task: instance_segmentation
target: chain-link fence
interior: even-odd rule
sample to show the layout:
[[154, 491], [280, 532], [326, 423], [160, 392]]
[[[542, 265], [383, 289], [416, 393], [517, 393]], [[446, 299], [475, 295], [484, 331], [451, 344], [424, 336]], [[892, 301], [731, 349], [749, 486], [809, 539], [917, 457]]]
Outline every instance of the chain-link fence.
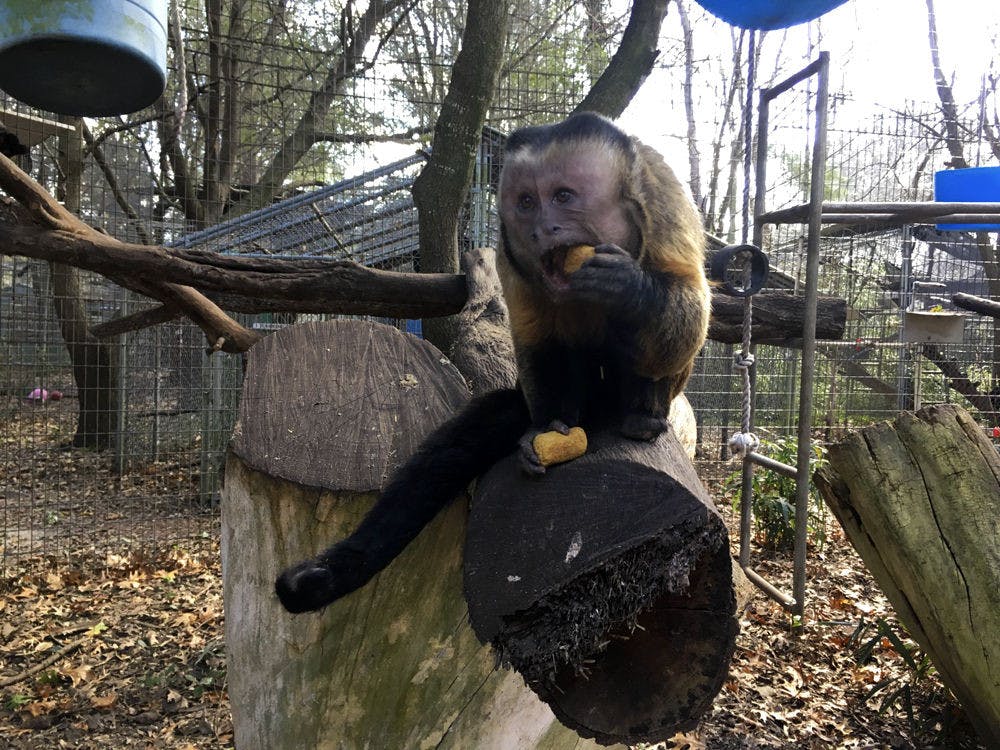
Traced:
[[[203, 4], [182, 1], [170, 37], [168, 91], [154, 107], [127, 117], [80, 121], [31, 110], [10, 98], [0, 99], [0, 124], [26, 147], [16, 156], [22, 167], [87, 222], [122, 240], [253, 256], [350, 259], [381, 268], [418, 271], [416, 213], [408, 191], [421, 165], [459, 44], [465, 6], [457, 2], [375, 4], [386, 16], [361, 18], [351, 4], [246, 0], [220, 4], [220, 16], [207, 17]], [[209, 352], [201, 330], [102, 277], [19, 256], [0, 256], [0, 561], [76, 551], [149, 547], [214, 531], [221, 465], [239, 399], [242, 356]], [[823, 230], [820, 292], [847, 299], [847, 332], [841, 342], [819, 342], [814, 421], [820, 437], [921, 404], [954, 399], [973, 409], [985, 427], [997, 424], [998, 339], [994, 320], [963, 313], [949, 335], [923, 332], [920, 313], [954, 312], [949, 296], [958, 290], [997, 300], [996, 233], [942, 232], [927, 226], [874, 230], [862, 226]], [[587, 2], [517, 2], [510, 48], [486, 131], [462, 228], [463, 247], [496, 243], [493, 189], [502, 134], [519, 124], [551, 120], [572, 110], [613, 53], [628, 17]], [[949, 157], [932, 108], [877, 115], [845, 96], [833, 97], [826, 196], [838, 200], [927, 200], [932, 168]], [[717, 90], [706, 90], [718, 168], [696, 193], [714, 232], [737, 237], [742, 186], [738, 109], [745, 82], [736, 74]], [[781, 104], [770, 125], [767, 203], [771, 209], [806, 201], [815, 94], [806, 88]], [[699, 459], [717, 462], [740, 421], [740, 380], [732, 371], [733, 346], [709, 342], [687, 389], [701, 426]], [[788, 346], [760, 346], [757, 355], [756, 423], [769, 435], [794, 433], [801, 364], [793, 339]], [[804, 279], [805, 226], [769, 226], [764, 243], [782, 287], [798, 294]], [[675, 77], [664, 97], [679, 100], [685, 62], [679, 28], [665, 27], [659, 71]], [[302, 313], [238, 314], [241, 323], [264, 332], [303, 320]], [[140, 312], [162, 316], [156, 324], [115, 333], [114, 322]], [[691, 131], [680, 121], [668, 137], [682, 140]], [[737, 103], [725, 118], [717, 111], [728, 99]], [[784, 62], [789, 72], [802, 64], [797, 56]], [[418, 332], [416, 322], [392, 321]]]

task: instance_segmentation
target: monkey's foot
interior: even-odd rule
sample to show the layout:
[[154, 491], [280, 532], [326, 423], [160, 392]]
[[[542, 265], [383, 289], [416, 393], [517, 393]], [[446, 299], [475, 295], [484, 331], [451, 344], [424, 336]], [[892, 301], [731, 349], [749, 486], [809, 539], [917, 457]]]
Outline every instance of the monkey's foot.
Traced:
[[275, 591], [285, 609], [293, 614], [320, 609], [362, 586], [371, 576], [365, 572], [360, 551], [335, 548], [319, 558], [303, 561], [284, 570], [275, 582]]
[[655, 440], [670, 427], [666, 418], [646, 413], [632, 412], [625, 417], [619, 431], [624, 436], [634, 440], [651, 442]]

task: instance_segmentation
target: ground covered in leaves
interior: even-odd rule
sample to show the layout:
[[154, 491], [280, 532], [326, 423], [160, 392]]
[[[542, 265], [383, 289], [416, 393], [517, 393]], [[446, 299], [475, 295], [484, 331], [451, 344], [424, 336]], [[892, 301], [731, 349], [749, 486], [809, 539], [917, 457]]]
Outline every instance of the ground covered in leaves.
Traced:
[[[165, 502], [152, 508], [163, 516], [158, 536], [147, 545], [132, 537], [127, 551], [101, 552], [92, 544], [95, 525], [84, 504], [71, 499], [83, 496], [80, 461], [88, 465], [87, 486], [123, 487], [105, 459], [58, 450], [66, 433], [60, 426], [38, 431], [33, 446], [9, 440], [0, 456], [0, 499], [6, 499], [1, 518], [9, 528], [23, 528], [28, 521], [11, 517], [21, 508], [36, 512], [36, 504], [10, 502], [30, 479], [32, 498], [42, 498], [46, 508], [63, 508], [63, 539], [80, 539], [79, 549], [9, 558], [0, 578], [0, 748], [231, 748], [232, 732], [226, 688], [222, 598], [217, 533], [175, 534], [167, 545], [162, 528], [177, 530], [178, 504]], [[960, 710], [892, 614], [890, 607], [830, 517], [826, 519], [825, 540], [814, 544], [809, 557], [809, 602], [805, 626], [799, 628], [778, 606], [756, 593], [743, 619], [730, 676], [711, 711], [696, 731], [678, 737], [667, 747], [719, 750], [742, 748], [979, 748]], [[790, 556], [764, 552], [754, 565], [760, 574], [780, 583], [790, 580]], [[701, 466], [715, 497], [725, 499], [722, 477], [734, 467]], [[84, 536], [72, 521], [78, 516], [90, 531]], [[164, 481], [154, 470], [149, 481]], [[180, 480], [176, 491], [190, 492]]]

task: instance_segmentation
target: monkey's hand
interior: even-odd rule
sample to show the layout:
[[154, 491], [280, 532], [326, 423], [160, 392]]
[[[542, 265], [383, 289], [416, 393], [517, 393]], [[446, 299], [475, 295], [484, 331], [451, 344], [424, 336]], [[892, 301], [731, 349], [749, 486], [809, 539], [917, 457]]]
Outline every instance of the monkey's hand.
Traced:
[[641, 313], [649, 296], [653, 291], [653, 281], [642, 268], [637, 260], [621, 247], [611, 244], [595, 246], [595, 254], [569, 277], [570, 289], [577, 299], [608, 308], [614, 314], [627, 317]]
[[520, 465], [525, 473], [535, 476], [540, 476], [545, 473], [546, 467], [539, 456], [534, 446], [534, 439], [542, 433], [554, 431], [564, 435], [569, 435], [570, 428], [560, 420], [553, 420], [545, 429], [530, 428], [519, 440], [520, 456]]
[[345, 540], [324, 553], [320, 557], [300, 562], [282, 572], [275, 583], [275, 591], [285, 609], [293, 614], [320, 609], [362, 586], [371, 578], [366, 565], [364, 552]]

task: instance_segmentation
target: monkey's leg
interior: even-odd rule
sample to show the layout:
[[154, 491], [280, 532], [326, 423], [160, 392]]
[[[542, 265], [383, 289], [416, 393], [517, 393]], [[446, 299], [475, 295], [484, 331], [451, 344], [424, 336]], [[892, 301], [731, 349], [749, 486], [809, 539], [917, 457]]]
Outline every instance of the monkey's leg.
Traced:
[[619, 430], [624, 436], [637, 440], [652, 441], [669, 428], [668, 416], [672, 383], [671, 377], [654, 380], [640, 376], [629, 370], [619, 374], [620, 401], [622, 408], [622, 419]]
[[359, 588], [392, 561], [434, 516], [476, 478], [501, 458], [515, 450], [520, 437], [530, 421], [522, 393], [516, 389], [505, 389], [476, 397], [458, 414], [431, 433], [412, 457], [396, 471], [378, 500], [353, 533], [314, 558], [289, 567], [276, 579], [275, 590], [284, 607], [292, 613], [318, 609]]
[[579, 352], [573, 351], [564, 346], [546, 343], [521, 350], [518, 357], [519, 371], [519, 380], [531, 417], [530, 425], [519, 441], [522, 468], [529, 474], [538, 475], [544, 474], [546, 469], [539, 459], [533, 444], [535, 437], [544, 432], [553, 431], [568, 434], [570, 428], [579, 424], [582, 404], [585, 397], [585, 364]]

